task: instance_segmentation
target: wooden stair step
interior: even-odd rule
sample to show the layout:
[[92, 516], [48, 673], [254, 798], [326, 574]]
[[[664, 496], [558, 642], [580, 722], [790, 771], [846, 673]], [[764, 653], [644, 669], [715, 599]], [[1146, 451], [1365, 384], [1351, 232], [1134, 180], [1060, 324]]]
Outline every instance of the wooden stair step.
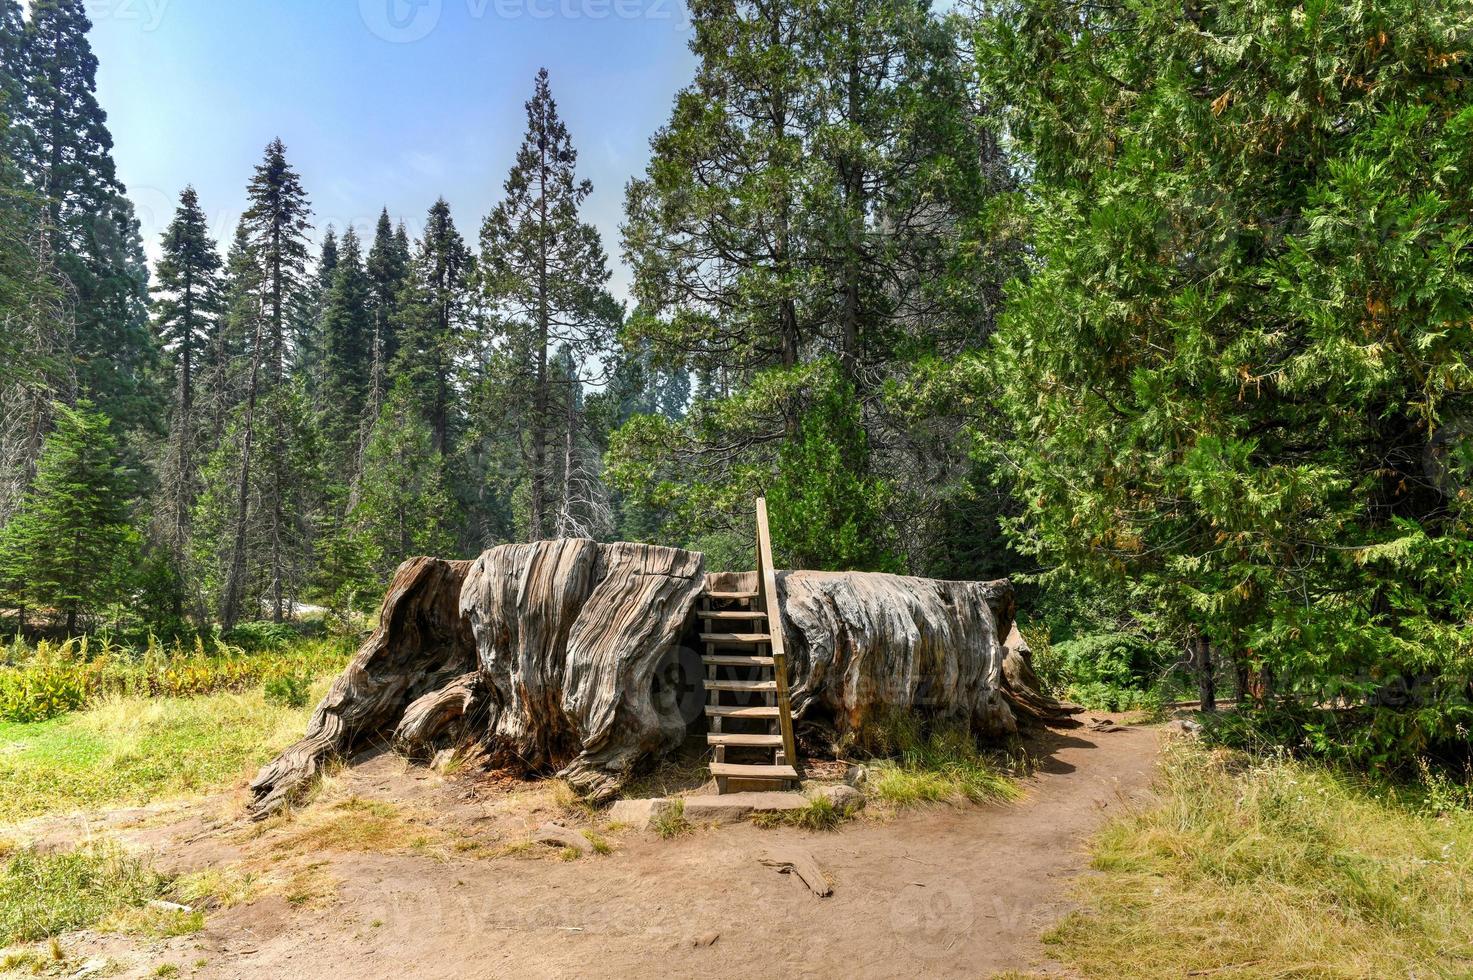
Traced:
[[796, 770], [790, 765], [767, 765], [716, 763], [712, 762], [709, 767], [715, 777], [750, 779], [796, 780], [798, 776]]
[[703, 682], [708, 691], [749, 692], [776, 692], [776, 680], [707, 680]]
[[756, 619], [765, 619], [767, 615], [766, 611], [758, 609], [737, 609], [735, 610], [712, 610], [702, 611], [698, 614], [699, 618], [715, 620], [729, 620], [748, 621]]
[[742, 645], [753, 645], [769, 643], [771, 639], [770, 633], [701, 633], [700, 638], [703, 643]]
[[782, 736], [778, 734], [715, 733], [708, 733], [706, 737], [707, 745], [734, 747], [748, 747], [781, 748], [782, 744]]
[[758, 592], [754, 591], [712, 591], [704, 594], [710, 599], [714, 601], [748, 601], [758, 598]]
[[715, 655], [704, 655], [701, 659], [704, 664], [714, 666], [728, 666], [751, 667], [771, 666], [775, 663], [771, 656], [727, 654], [717, 654]]
[[763, 705], [753, 706], [709, 705], [705, 705], [705, 715], [714, 717], [744, 719], [755, 718], [773, 719], [778, 717], [778, 707]]

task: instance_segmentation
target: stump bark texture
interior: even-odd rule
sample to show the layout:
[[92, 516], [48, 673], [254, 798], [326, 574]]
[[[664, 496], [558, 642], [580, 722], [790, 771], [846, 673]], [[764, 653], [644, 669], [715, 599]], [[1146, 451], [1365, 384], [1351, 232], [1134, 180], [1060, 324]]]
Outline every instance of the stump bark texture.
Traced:
[[[495, 764], [562, 776], [590, 800], [610, 799], [637, 768], [675, 749], [700, 717], [700, 698], [681, 700], [681, 689], [702, 684], [696, 613], [701, 592], [754, 590], [756, 573], [705, 575], [701, 554], [661, 546], [570, 539], [493, 547], [473, 562], [417, 558], [401, 566], [382, 604], [379, 624], [312, 716], [306, 737], [262, 769], [251, 785], [255, 817], [275, 812], [311, 781], [327, 757], [347, 754], [377, 738], [426, 757], [447, 743], [475, 742]], [[841, 732], [859, 729], [893, 708], [965, 720], [981, 735], [1014, 731], [1019, 715], [1046, 720], [1061, 717], [1069, 710], [1039, 693], [1025, 652], [1007, 644], [1014, 627], [1013, 592], [1008, 582], [954, 582], [881, 574], [794, 571], [778, 575], [778, 603], [787, 644], [794, 717], [820, 720]]]

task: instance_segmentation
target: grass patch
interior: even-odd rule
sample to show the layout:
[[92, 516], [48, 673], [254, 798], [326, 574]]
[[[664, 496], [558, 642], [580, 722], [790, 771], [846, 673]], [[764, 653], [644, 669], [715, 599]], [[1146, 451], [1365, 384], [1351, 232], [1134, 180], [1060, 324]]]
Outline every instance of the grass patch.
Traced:
[[1178, 742], [1167, 749], [1158, 778], [1159, 804], [1111, 823], [1093, 843], [1093, 866], [1103, 873], [1086, 878], [1078, 888], [1086, 909], [1071, 915], [1045, 937], [1057, 954], [1092, 977], [1216, 973], [1235, 976], [1466, 976], [1473, 972], [1473, 815], [1462, 809], [1434, 815], [1415, 792], [1378, 786], [1321, 764], [1278, 758], [1259, 759]]
[[685, 816], [685, 805], [683, 800], [676, 798], [669, 801], [671, 805], [657, 810], [651, 821], [651, 828], [660, 838], [669, 839], [691, 832], [694, 828], [692, 823]]
[[[184, 698], [111, 697], [91, 708], [38, 723], [0, 723], [0, 823], [52, 813], [111, 805], [141, 804], [223, 788], [300, 737], [311, 711], [269, 703], [260, 690], [239, 694], [226, 693]], [[326, 680], [318, 685], [325, 694]]]
[[867, 791], [879, 799], [898, 807], [940, 802], [985, 803], [1017, 799], [1021, 794], [1017, 785], [994, 758], [982, 752], [965, 725], [950, 724], [933, 726], [930, 731], [923, 730], [922, 721], [909, 712], [888, 717], [881, 725], [864, 733], [863, 741], [881, 758], [869, 764]]
[[809, 800], [806, 806], [793, 810], [759, 812], [752, 814], [752, 822], [760, 827], [769, 829], [782, 826], [788, 826], [813, 831], [832, 831], [855, 816], [860, 809], [851, 805], [839, 806], [825, 796], [818, 796]]
[[0, 946], [40, 940], [67, 931], [91, 927], [109, 916], [130, 909], [140, 909], [164, 892], [168, 880], [152, 870], [146, 862], [127, 855], [114, 846], [95, 845], [64, 852], [41, 853], [30, 849], [18, 850], [7, 859], [0, 877]]
[[369, 800], [353, 796], [305, 816], [306, 827], [281, 839], [277, 847], [284, 850], [311, 854], [325, 851], [386, 853], [420, 848], [431, 842], [431, 834], [424, 829], [415, 827], [408, 821], [399, 807], [386, 802]]

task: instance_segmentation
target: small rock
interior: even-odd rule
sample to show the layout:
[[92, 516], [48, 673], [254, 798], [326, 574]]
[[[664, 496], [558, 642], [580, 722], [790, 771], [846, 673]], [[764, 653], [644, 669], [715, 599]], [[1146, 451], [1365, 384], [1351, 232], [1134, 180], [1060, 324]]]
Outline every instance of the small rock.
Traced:
[[720, 932], [708, 932], [693, 939], [690, 944], [694, 947], [707, 947], [712, 946], [716, 943], [720, 936]]
[[867, 767], [861, 765], [855, 764], [849, 766], [846, 772], [845, 779], [846, 784], [852, 787], [858, 788], [863, 786], [867, 782], [869, 775]]
[[444, 773], [454, 759], [456, 754], [456, 750], [452, 748], [447, 748], [441, 750], [435, 754], [430, 765], [431, 769], [440, 773]]
[[552, 822], [547, 822], [538, 828], [533, 838], [536, 842], [558, 846], [573, 848], [584, 854], [592, 853], [593, 849], [592, 843], [582, 834]]
[[148, 907], [159, 910], [183, 913], [189, 913], [194, 910], [189, 906], [163, 900], [155, 899], [148, 902]]
[[1202, 726], [1198, 723], [1189, 719], [1176, 719], [1166, 724], [1166, 730], [1180, 734], [1190, 736], [1194, 736], [1200, 732]]
[[610, 809], [608, 815], [610, 822], [626, 824], [641, 830], [648, 830], [657, 819], [675, 805], [670, 800], [661, 798], [653, 799], [625, 799], [616, 801]]
[[865, 795], [852, 785], [844, 784], [814, 786], [809, 792], [810, 798], [825, 798], [836, 807], [840, 809], [859, 809], [864, 807], [866, 800]]

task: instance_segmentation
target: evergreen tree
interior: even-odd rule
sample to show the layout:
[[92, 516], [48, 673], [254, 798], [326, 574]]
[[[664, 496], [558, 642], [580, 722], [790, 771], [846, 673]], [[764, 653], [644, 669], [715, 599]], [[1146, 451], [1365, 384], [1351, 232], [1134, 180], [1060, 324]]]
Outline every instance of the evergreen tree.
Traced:
[[208, 237], [207, 220], [192, 186], [184, 190], [174, 219], [164, 234], [162, 256], [157, 267], [155, 329], [175, 378], [175, 399], [170, 418], [165, 454], [159, 473], [158, 505], [155, 509], [155, 527], [176, 567], [183, 568], [189, 553], [190, 518], [199, 490], [199, 462], [195, 452], [201, 432], [196, 402], [197, 374], [202, 370], [215, 334], [223, 302], [219, 273], [222, 263], [214, 241]]
[[297, 305], [302, 302], [307, 284], [308, 232], [310, 228], [310, 205], [298, 175], [286, 160], [284, 144], [277, 138], [270, 143], [248, 186], [249, 206], [244, 215], [256, 261], [261, 269], [267, 345], [265, 363], [269, 380], [274, 385], [280, 385], [285, 378], [289, 354], [287, 331]]
[[182, 193], [174, 219], [163, 235], [162, 256], [156, 268], [154, 319], [156, 331], [175, 373], [178, 408], [183, 417], [192, 417], [195, 405], [196, 374], [209, 342], [215, 318], [220, 314], [222, 301], [219, 274], [222, 264], [215, 242], [209, 237], [206, 217], [193, 187], [187, 187]]
[[[712, 405], [684, 425], [655, 417], [612, 441], [612, 472], [634, 498], [650, 506], [657, 481], [673, 494], [671, 517], [682, 533], [748, 521], [749, 498], [776, 480], [802, 479], [784, 471], [783, 445], [800, 441], [809, 365], [834, 357], [858, 400], [864, 438], [843, 440], [847, 483], [871, 488], [894, 519], [879, 522], [889, 536], [907, 528], [958, 480], [959, 453], [941, 465], [915, 448], [916, 402], [894, 403], [927, 359], [977, 348], [989, 331], [997, 292], [1012, 268], [984, 240], [978, 217], [990, 195], [1002, 189], [988, 163], [998, 153], [969, 88], [954, 18], [935, 15], [922, 0], [829, 0], [807, 4], [698, 2], [691, 6], [698, 66], [694, 83], [679, 94], [669, 123], [654, 136], [648, 173], [628, 187], [624, 244], [641, 310], [627, 330], [632, 340], [648, 342], [658, 362], [697, 374], [699, 402], [736, 396], [766, 427]], [[819, 537], [837, 542], [871, 530], [833, 526]], [[686, 475], [666, 471], [672, 455], [692, 463]], [[841, 508], [820, 513], [835, 521], [859, 519]], [[935, 414], [924, 425], [960, 426]], [[745, 395], [790, 398], [770, 405]], [[697, 487], [696, 472], [715, 486]]]
[[[27, 185], [22, 173], [6, 150], [16, 142], [0, 138], [0, 527], [10, 518], [32, 478], [55, 401], [74, 398], [75, 367], [71, 352], [72, 314], [64, 281], [54, 263], [44, 219], [45, 205]], [[0, 127], [7, 123], [0, 109]]]
[[0, 580], [9, 583], [18, 604], [53, 608], [60, 612], [69, 635], [75, 635], [80, 617], [122, 598], [137, 560], [138, 539], [129, 522], [128, 502], [132, 491], [110, 421], [83, 398], [73, 407], [55, 405], [55, 426], [47, 438], [34, 480], [20, 507], [0, 533]]
[[1446, 175], [1466, 169], [1473, 93], [1467, 7], [1402, 0], [1366, 5], [1257, 0], [1237, 4], [1115, 5], [1040, 0], [1020, 4], [990, 28], [981, 56], [989, 84], [1013, 107], [1009, 127], [1035, 165], [1029, 218], [1036, 257], [1029, 280], [1015, 287], [984, 376], [996, 381], [1013, 430], [1000, 455], [1015, 466], [1025, 512], [1018, 539], [1046, 561], [1108, 584], [1132, 582], [1165, 636], [1210, 644], [1259, 680], [1245, 687], [1295, 724], [1283, 730], [1293, 743], [1390, 764], [1441, 741], [1465, 748], [1473, 648], [1469, 493], [1463, 475], [1446, 470], [1471, 407], [1473, 285], [1473, 187]]
[[454, 509], [436, 458], [431, 428], [423, 421], [412, 384], [405, 378], [395, 383], [373, 428], [366, 449], [357, 505], [353, 508], [352, 521], [367, 538], [372, 568], [379, 583], [387, 582], [400, 563], [413, 556], [443, 554], [453, 550], [454, 540], [450, 530]]
[[[553, 531], [558, 495], [554, 482], [555, 450], [553, 445], [558, 409], [577, 405], [583, 365], [594, 354], [606, 350], [622, 315], [605, 290], [611, 272], [596, 228], [581, 220], [580, 208], [593, 189], [590, 181], [576, 179], [577, 153], [550, 92], [546, 68], [536, 75], [533, 98], [526, 103], [528, 128], [504, 187], [506, 196], [485, 221], [481, 238], [485, 296], [505, 334], [506, 347], [520, 358], [528, 404], [526, 462], [530, 492], [528, 534], [535, 540]], [[563, 349], [573, 369], [561, 382], [550, 369], [550, 359]], [[566, 410], [562, 422], [564, 440], [575, 438]]]
[[74, 344], [81, 387], [124, 430], [151, 424], [159, 404], [150, 382], [155, 351], [147, 318], [148, 278], [136, 217], [114, 169], [111, 135], [95, 95], [97, 62], [86, 36], [91, 26], [82, 0], [34, 0], [24, 42], [25, 95], [22, 128], [27, 140], [20, 159], [31, 184], [46, 202], [51, 249], [75, 296], [76, 328]]
[[372, 322], [372, 337], [370, 381], [370, 420], [376, 419], [388, 386], [388, 370], [398, 353], [400, 320], [399, 301], [408, 277], [411, 257], [407, 236], [401, 223], [396, 233], [385, 207], [378, 220], [374, 240], [367, 257], [366, 270], [369, 281], [369, 305]]
[[455, 226], [448, 204], [441, 198], [430, 209], [424, 231], [399, 302], [402, 313], [401, 333], [393, 374], [406, 379], [431, 428], [433, 450], [443, 458], [449, 453], [455, 400], [456, 354], [467, 320], [474, 259]]
[[321, 320], [321, 337], [323, 349], [321, 391], [326, 436], [337, 448], [335, 455], [346, 462], [345, 473], [356, 469], [357, 438], [367, 404], [372, 371], [372, 314], [370, 310], [370, 281], [363, 265], [360, 242], [351, 225], [346, 231], [336, 252], [333, 273]]
[[[278, 139], [271, 141], [248, 186], [250, 204], [243, 219], [249, 235], [250, 253], [259, 281], [261, 307], [254, 333], [246, 396], [236, 496], [231, 585], [226, 590], [226, 609], [237, 612], [251, 543], [249, 539], [251, 491], [259, 475], [259, 490], [254, 496], [262, 511], [267, 554], [261, 557], [269, 573], [269, 596], [274, 620], [282, 621], [301, 580], [310, 550], [309, 521], [305, 500], [315, 487], [308, 482], [317, 463], [315, 448], [306, 444], [312, 434], [302, 423], [303, 397], [287, 383], [287, 328], [304, 304], [310, 208], [299, 178], [286, 159], [284, 144]], [[261, 433], [261, 467], [253, 473], [257, 423]]]

